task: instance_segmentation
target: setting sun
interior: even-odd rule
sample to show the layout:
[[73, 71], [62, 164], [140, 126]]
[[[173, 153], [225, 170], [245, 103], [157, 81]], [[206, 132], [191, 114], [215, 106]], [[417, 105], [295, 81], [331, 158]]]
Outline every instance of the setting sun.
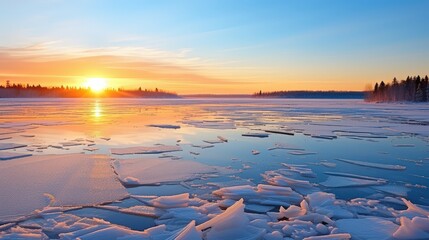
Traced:
[[86, 81], [85, 85], [86, 87], [91, 89], [92, 91], [97, 93], [102, 91], [107, 87], [107, 83], [106, 79], [102, 78], [88, 78]]

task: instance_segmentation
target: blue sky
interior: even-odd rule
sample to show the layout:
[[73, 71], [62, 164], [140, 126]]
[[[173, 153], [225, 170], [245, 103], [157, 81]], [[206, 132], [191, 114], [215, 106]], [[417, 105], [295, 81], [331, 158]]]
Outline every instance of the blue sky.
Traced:
[[[22, 61], [23, 55], [28, 53], [24, 49], [33, 46], [40, 46], [26, 57], [33, 57], [35, 61], [42, 61], [49, 55], [55, 55], [57, 61], [78, 57], [87, 57], [94, 51], [93, 56], [115, 55], [115, 62], [123, 67], [123, 62], [132, 61], [135, 68], [140, 66], [139, 74], [114, 73], [109, 77], [110, 68], [116, 68], [113, 63], [109, 67], [93, 70], [110, 79], [112, 85], [131, 87], [137, 85], [135, 79], [146, 79], [148, 85], [172, 88], [178, 91], [203, 92], [209, 85], [217, 92], [251, 92], [259, 90], [336, 89], [364, 90], [365, 86], [376, 81], [390, 80], [394, 75], [401, 79], [408, 75], [427, 74], [429, 47], [429, 1], [382, 1], [378, 0], [340, 1], [327, 0], [279, 1], [127, 1], [69, 1], [51, 0], [17, 1], [1, 0], [0, 5], [0, 56], [5, 55]], [[32, 76], [49, 75], [28, 71], [21, 73], [12, 67], [0, 73], [0, 81], [5, 77], [16, 76], [21, 82]], [[144, 63], [169, 66], [165, 69], [157, 68], [151, 71], [166, 71], [164, 76], [144, 75], [147, 68]], [[57, 73], [61, 81], [77, 82], [89, 74], [77, 72], [72, 77]], [[21, 49], [19, 53], [11, 54], [11, 49]], [[171, 68], [181, 70], [170, 75]], [[189, 81], [183, 77], [186, 72]], [[107, 64], [104, 61], [96, 66]]]

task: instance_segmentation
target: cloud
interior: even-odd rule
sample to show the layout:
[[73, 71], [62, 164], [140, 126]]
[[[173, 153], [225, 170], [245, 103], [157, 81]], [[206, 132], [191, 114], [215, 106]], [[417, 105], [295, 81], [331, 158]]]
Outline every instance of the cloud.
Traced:
[[205, 85], [234, 83], [234, 81], [214, 77], [203, 73], [207, 69], [213, 68], [216, 63], [194, 57], [189, 57], [190, 49], [183, 49], [173, 52], [141, 47], [113, 47], [85, 49], [81, 48], [62, 47], [59, 42], [48, 42], [28, 46], [11, 48], [0, 47], [0, 77], [5, 77], [22, 80], [29, 83], [40, 83], [41, 79], [46, 78], [42, 84], [55, 85], [54, 79], [61, 79], [63, 83], [69, 81], [71, 86], [75, 84], [69, 80], [94, 76], [102, 76], [111, 79], [126, 80], [116, 83], [117, 86], [135, 86], [143, 80], [160, 82], [158, 83]]

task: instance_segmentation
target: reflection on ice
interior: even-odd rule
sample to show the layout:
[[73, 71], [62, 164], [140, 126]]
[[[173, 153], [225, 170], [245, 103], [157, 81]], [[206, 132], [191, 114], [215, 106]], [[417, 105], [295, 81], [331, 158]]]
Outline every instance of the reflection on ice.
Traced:
[[252, 99], [221, 100], [225, 103], [214, 103], [208, 100], [116, 100], [102, 99], [95, 101], [82, 99], [78, 100], [48, 100], [26, 101], [18, 107], [11, 108], [8, 100], [0, 100], [0, 110], [5, 110], [0, 121], [0, 158], [8, 161], [0, 161], [0, 175], [2, 187], [0, 214], [0, 238], [73, 239], [146, 239], [150, 240], [181, 239], [194, 240], [209, 239], [259, 239], [263, 240], [286, 239], [428, 239], [429, 201], [426, 188], [429, 184], [427, 176], [428, 106], [418, 104], [370, 104], [357, 101], [267, 100], [262, 102]]

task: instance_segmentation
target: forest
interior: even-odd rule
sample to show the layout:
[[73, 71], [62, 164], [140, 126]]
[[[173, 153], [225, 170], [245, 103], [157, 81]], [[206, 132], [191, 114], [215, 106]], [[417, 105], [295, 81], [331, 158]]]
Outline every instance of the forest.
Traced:
[[419, 76], [407, 77], [406, 79], [398, 81], [396, 77], [394, 77], [391, 83], [386, 83], [382, 80], [380, 83], [376, 83], [373, 90], [367, 95], [366, 100], [373, 102], [406, 102], [404, 101], [413, 102], [429, 102], [429, 97], [428, 76], [426, 75], [423, 79]]
[[39, 85], [21, 84], [12, 84], [7, 80], [6, 86], [0, 85], [0, 98], [90, 98], [94, 97], [101, 98], [178, 98], [179, 96], [175, 93], [165, 91], [157, 88], [153, 90], [140, 88], [133, 90], [128, 90], [119, 88], [117, 89], [109, 88], [97, 93], [93, 92], [90, 88], [64, 86], [56, 87], [48, 87]]

